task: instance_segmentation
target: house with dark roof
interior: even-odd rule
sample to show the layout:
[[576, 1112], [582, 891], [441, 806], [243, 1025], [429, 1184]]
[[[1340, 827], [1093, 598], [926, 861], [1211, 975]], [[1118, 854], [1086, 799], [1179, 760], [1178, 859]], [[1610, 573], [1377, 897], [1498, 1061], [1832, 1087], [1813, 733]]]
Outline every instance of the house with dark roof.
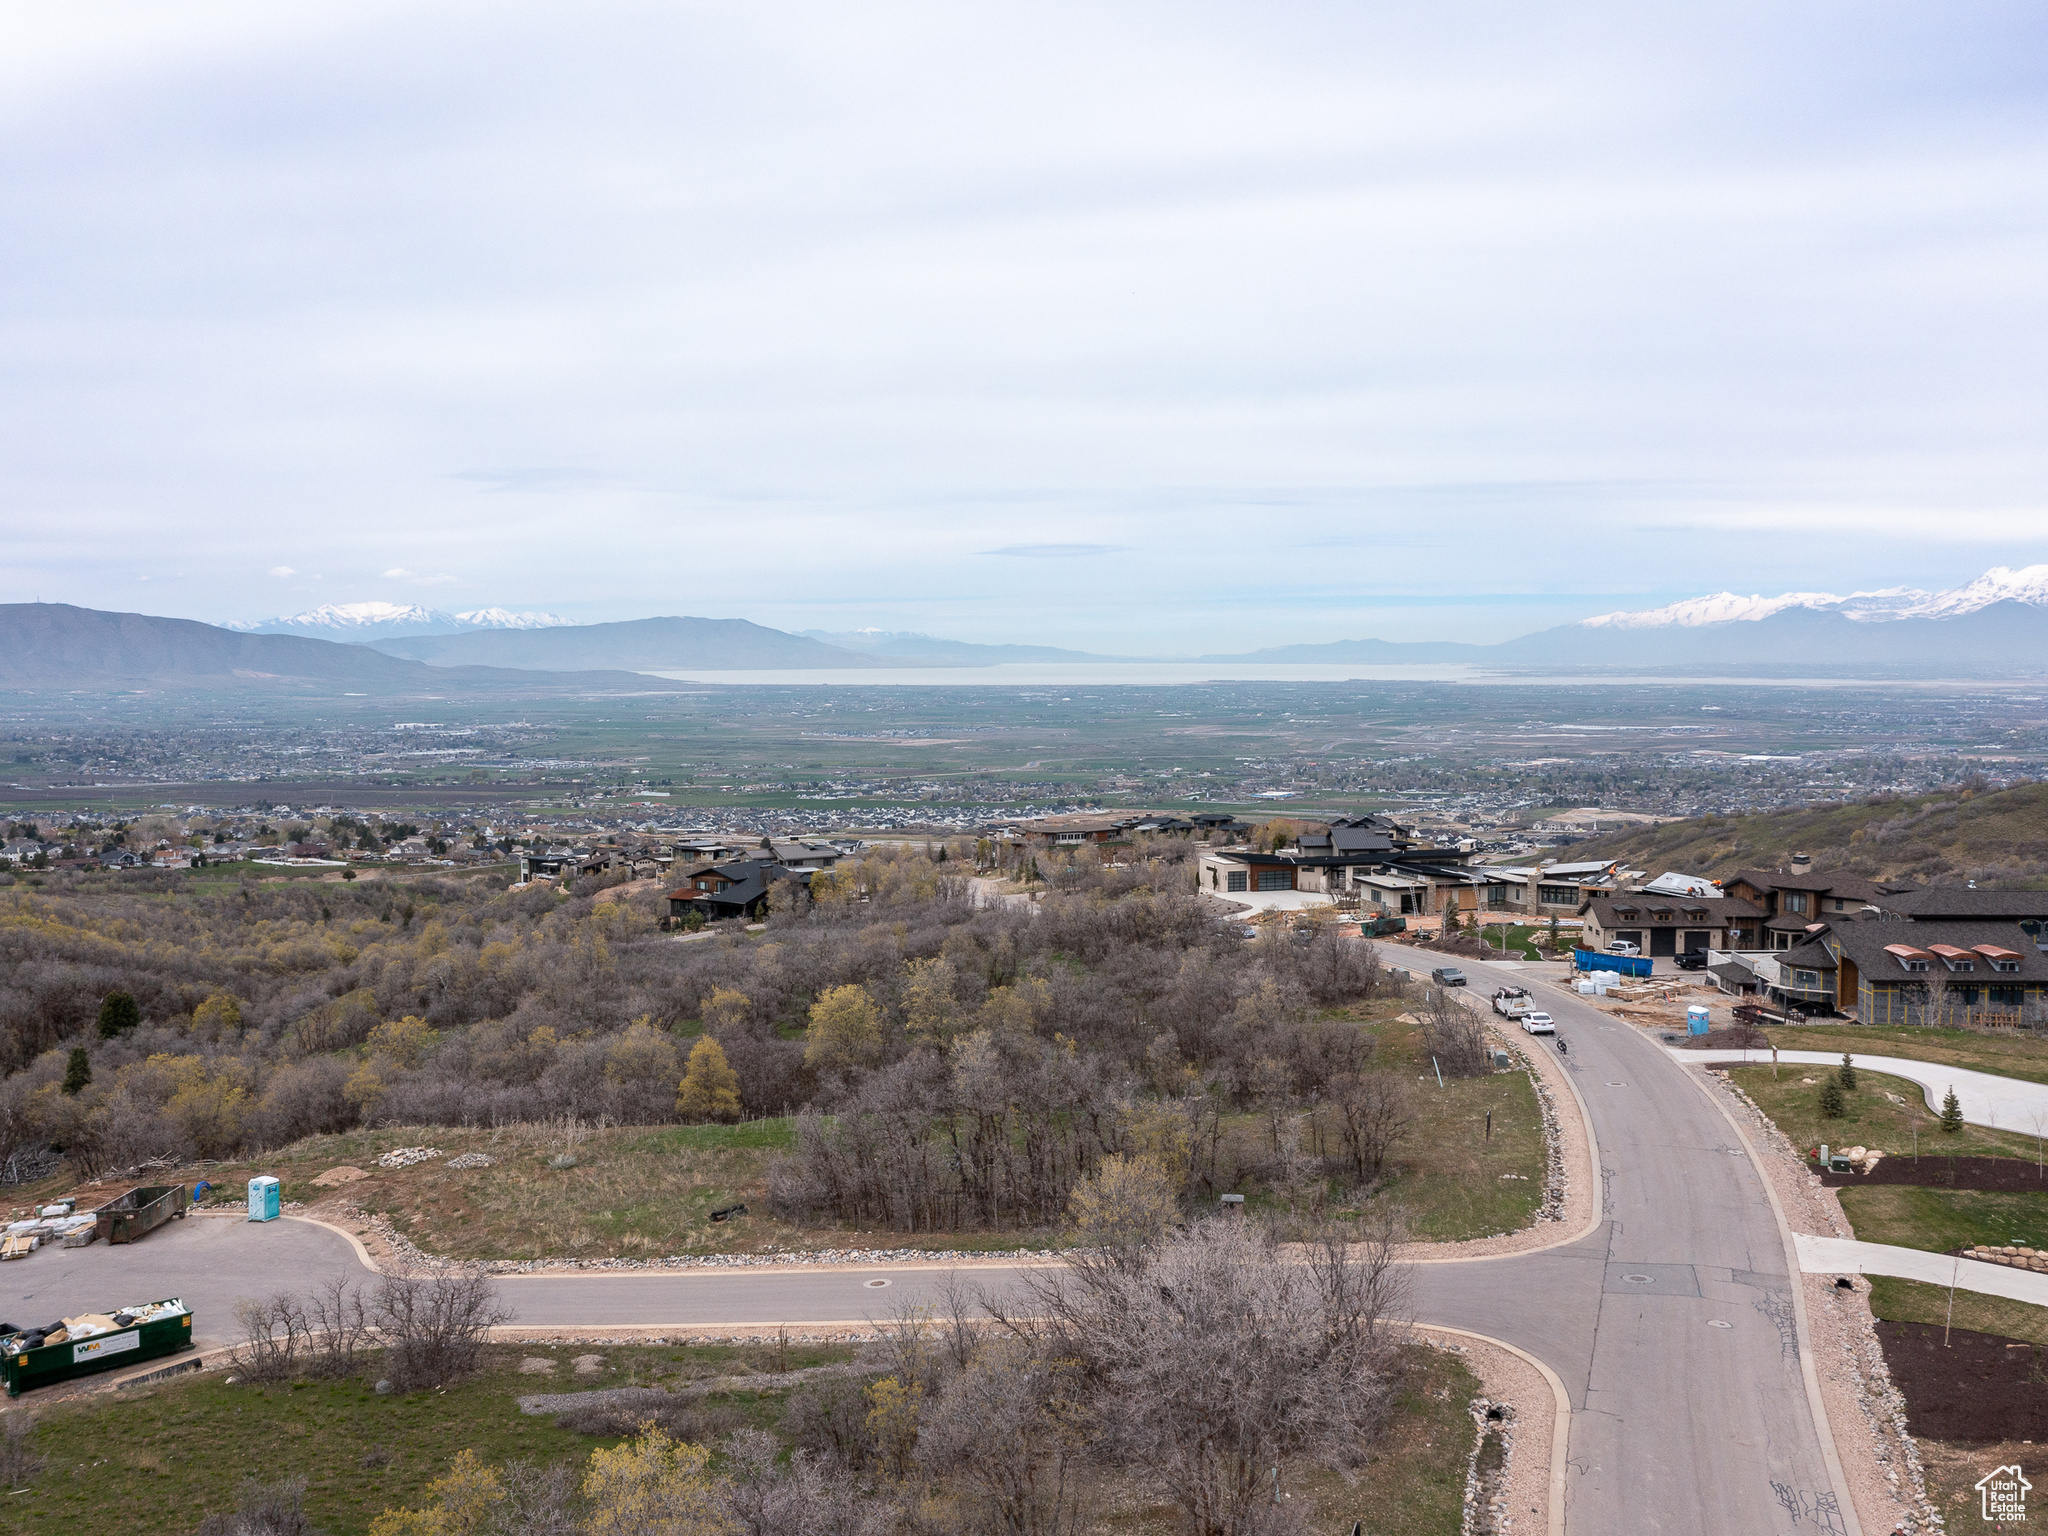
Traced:
[[805, 885], [815, 870], [795, 870], [763, 859], [700, 864], [682, 871], [677, 887], [667, 892], [670, 918], [685, 919], [694, 911], [708, 921], [735, 918], [757, 919], [767, 910], [770, 888], [777, 880], [789, 879]]
[[1963, 886], [1932, 886], [1890, 897], [1881, 904], [1884, 911], [1918, 921], [2026, 921], [2048, 925], [2048, 891], [2011, 891], [1978, 889], [1974, 884]]
[[1811, 946], [1823, 949], [1836, 965], [1836, 1005], [1865, 1023], [1955, 1026], [2013, 1024], [2037, 1018], [2048, 1003], [2048, 948], [2016, 922], [1994, 920], [1913, 920], [1909, 922], [1851, 921], [1828, 925]]
[[1761, 947], [1788, 949], [1802, 942], [1812, 926], [1852, 915], [1871, 907], [1893, 911], [1899, 893], [1914, 889], [1909, 885], [1880, 883], [1848, 872], [1794, 868], [1776, 870], [1744, 869], [1721, 883], [1726, 895], [1752, 903], [1763, 912], [1765, 937], [1759, 941]]
[[1751, 902], [1734, 897], [1707, 898], [1631, 892], [1591, 898], [1578, 907], [1584, 941], [1591, 948], [1605, 950], [1616, 940], [1635, 944], [1642, 954], [1655, 957], [1716, 950], [1756, 949], [1765, 914]]

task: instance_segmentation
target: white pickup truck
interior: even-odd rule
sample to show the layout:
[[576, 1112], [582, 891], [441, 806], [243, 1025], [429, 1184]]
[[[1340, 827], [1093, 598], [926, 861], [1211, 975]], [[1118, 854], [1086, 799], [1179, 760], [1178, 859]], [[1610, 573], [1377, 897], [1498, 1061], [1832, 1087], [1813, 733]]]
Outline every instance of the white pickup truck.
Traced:
[[1519, 1019], [1534, 1008], [1530, 992], [1525, 988], [1505, 987], [1497, 991], [1492, 998], [1492, 1007], [1497, 1014], [1510, 1019]]

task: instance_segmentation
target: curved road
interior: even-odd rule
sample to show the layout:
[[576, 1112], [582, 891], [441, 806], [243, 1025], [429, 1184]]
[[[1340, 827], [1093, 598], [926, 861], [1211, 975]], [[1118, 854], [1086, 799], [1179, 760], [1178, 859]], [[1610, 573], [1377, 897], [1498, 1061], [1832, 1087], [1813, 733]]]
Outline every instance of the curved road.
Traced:
[[[1586, 1536], [1625, 1532], [1739, 1536], [1857, 1534], [1803, 1354], [1789, 1247], [1760, 1174], [1730, 1122], [1659, 1045], [1558, 989], [1549, 1006], [1570, 1049], [1563, 1058], [1591, 1118], [1603, 1165], [1603, 1219], [1588, 1237], [1540, 1253], [1415, 1266], [1412, 1291], [1415, 1319], [1490, 1335], [1538, 1357], [1562, 1379], [1571, 1401], [1565, 1526]], [[227, 1339], [235, 1298], [313, 1284], [323, 1275], [359, 1271], [354, 1251], [336, 1234], [314, 1225], [195, 1218], [134, 1248], [50, 1249], [0, 1271], [0, 1310], [10, 1322], [36, 1325], [75, 1308], [184, 1295], [208, 1335]], [[637, 1325], [705, 1332], [724, 1325], [860, 1323], [937, 1291], [943, 1270], [835, 1267], [807, 1270], [758, 1268], [504, 1278], [500, 1290], [522, 1325], [576, 1328]], [[1014, 1285], [1014, 1268], [974, 1265], [968, 1277], [991, 1291]], [[1478, 975], [1513, 966], [1473, 965]]]

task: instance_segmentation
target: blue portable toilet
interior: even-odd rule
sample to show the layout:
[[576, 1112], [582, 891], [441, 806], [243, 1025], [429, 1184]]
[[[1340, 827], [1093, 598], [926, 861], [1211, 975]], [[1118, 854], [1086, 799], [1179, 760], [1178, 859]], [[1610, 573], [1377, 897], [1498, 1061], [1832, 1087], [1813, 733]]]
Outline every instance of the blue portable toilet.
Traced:
[[1704, 1005], [1689, 1005], [1687, 1009], [1688, 1035], [1704, 1035], [1710, 1031], [1709, 1009]]
[[279, 1181], [273, 1176], [259, 1176], [248, 1180], [248, 1220], [259, 1222], [275, 1220], [280, 1216], [280, 1206]]

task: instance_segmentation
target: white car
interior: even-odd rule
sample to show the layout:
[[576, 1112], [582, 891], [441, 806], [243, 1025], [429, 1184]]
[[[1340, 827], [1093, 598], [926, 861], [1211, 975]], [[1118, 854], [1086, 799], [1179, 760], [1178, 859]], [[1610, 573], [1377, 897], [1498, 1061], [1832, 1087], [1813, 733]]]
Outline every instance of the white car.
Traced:
[[1610, 941], [1607, 949], [1609, 953], [1622, 956], [1637, 956], [1641, 954], [1640, 946], [1632, 942], [1621, 940]]
[[1525, 1014], [1520, 1020], [1523, 1030], [1533, 1035], [1554, 1035], [1556, 1031], [1553, 1019], [1548, 1013], [1538, 1011]]

